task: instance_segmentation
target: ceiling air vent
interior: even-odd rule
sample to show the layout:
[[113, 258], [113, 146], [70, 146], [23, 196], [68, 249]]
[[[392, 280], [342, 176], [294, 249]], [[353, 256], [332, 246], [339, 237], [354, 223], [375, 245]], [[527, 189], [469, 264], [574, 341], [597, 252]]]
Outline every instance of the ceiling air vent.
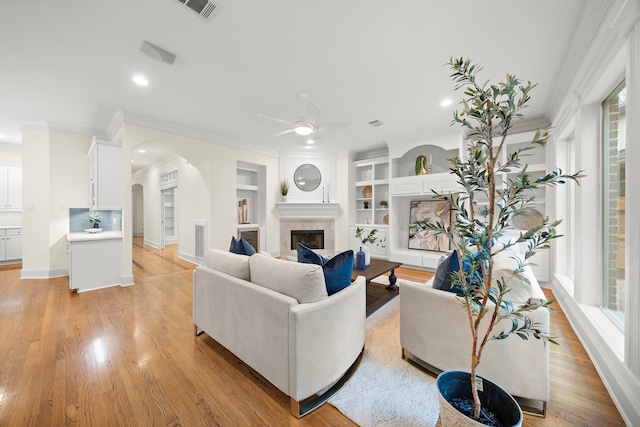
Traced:
[[212, 17], [214, 12], [218, 7], [218, 5], [210, 1], [206, 0], [177, 0], [177, 1], [196, 13], [204, 19], [208, 21]]
[[374, 127], [378, 127], [383, 125], [384, 123], [379, 120], [374, 120], [368, 123]]

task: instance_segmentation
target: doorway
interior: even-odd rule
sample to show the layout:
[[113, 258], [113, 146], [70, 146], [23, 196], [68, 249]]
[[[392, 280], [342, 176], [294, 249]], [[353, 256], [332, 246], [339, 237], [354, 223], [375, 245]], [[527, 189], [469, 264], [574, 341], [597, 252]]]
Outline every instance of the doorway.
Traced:
[[178, 230], [177, 211], [176, 207], [177, 205], [178, 187], [173, 187], [171, 188], [166, 188], [161, 190], [161, 227], [160, 245], [163, 250], [166, 244], [178, 243]]

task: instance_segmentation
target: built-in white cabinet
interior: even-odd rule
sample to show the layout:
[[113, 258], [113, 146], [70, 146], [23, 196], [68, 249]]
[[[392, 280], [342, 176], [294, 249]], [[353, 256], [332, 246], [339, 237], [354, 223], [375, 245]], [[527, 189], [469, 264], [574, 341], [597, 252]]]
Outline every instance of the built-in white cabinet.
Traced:
[[122, 146], [106, 141], [100, 140], [94, 137], [88, 153], [89, 163], [89, 207], [93, 210], [122, 210]]
[[18, 260], [22, 258], [22, 228], [8, 228], [6, 229], [0, 229], [0, 261], [5, 261]]
[[387, 157], [379, 157], [372, 159], [362, 160], [354, 162], [355, 200], [355, 223], [362, 226], [371, 225], [388, 225], [389, 215], [389, 162]]
[[[456, 191], [460, 189], [456, 176], [449, 172], [449, 159], [457, 156], [464, 159], [466, 155], [465, 144], [462, 134], [453, 134], [444, 137], [389, 146], [389, 159], [376, 159], [355, 161], [355, 222], [362, 227], [371, 227], [371, 221], [377, 229], [381, 226], [376, 204], [383, 193], [388, 203], [388, 216], [384, 222], [389, 227], [384, 229], [387, 239], [385, 251], [390, 260], [421, 268], [435, 269], [442, 252], [413, 249], [408, 247], [410, 232], [409, 228], [412, 202], [427, 201], [433, 199], [433, 191], [441, 192]], [[528, 165], [528, 170], [532, 179], [544, 176], [547, 172], [545, 152], [541, 146], [529, 151], [523, 159]], [[549, 282], [549, 252], [543, 249], [528, 261], [537, 279], [541, 282]], [[533, 131], [508, 136], [503, 154], [502, 162], [506, 161], [508, 154], [522, 148], [532, 140]], [[544, 189], [536, 190], [536, 199], [530, 206], [546, 216], [546, 193]], [[429, 174], [416, 175], [416, 157], [423, 155], [432, 160]], [[488, 205], [488, 201], [478, 197], [474, 208], [479, 216]], [[356, 250], [355, 229], [349, 229], [351, 249]], [[514, 178], [516, 174], [502, 174], [500, 183]], [[384, 169], [386, 164], [386, 182], [384, 175], [375, 171]], [[373, 210], [362, 209], [364, 201], [368, 202], [368, 208]], [[514, 227], [509, 232], [518, 233], [518, 229]], [[381, 248], [372, 248], [372, 254]]]
[[0, 165], [0, 210], [22, 210], [22, 166], [4, 165]]
[[118, 285], [122, 282], [121, 276], [122, 272], [122, 238], [120, 232], [104, 232], [95, 234], [83, 233], [70, 233], [68, 237], [69, 289], [80, 292]]

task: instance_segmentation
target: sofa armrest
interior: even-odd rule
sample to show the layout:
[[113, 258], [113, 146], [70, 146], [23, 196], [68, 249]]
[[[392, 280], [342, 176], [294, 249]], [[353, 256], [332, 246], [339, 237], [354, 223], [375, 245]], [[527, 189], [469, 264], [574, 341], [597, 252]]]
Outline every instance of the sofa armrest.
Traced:
[[299, 305], [295, 299], [269, 289], [200, 265], [194, 272], [193, 285], [193, 295], [194, 305], [193, 318], [194, 324], [262, 375], [270, 382], [285, 393], [289, 395], [289, 373], [287, 364], [289, 335], [287, 324], [291, 307]]
[[366, 279], [360, 275], [351, 285], [323, 300], [307, 304], [301, 304], [291, 307], [289, 319], [290, 338], [289, 342], [290, 382], [290, 396], [297, 400], [305, 399], [330, 385], [341, 377], [358, 357], [364, 346], [366, 331]]

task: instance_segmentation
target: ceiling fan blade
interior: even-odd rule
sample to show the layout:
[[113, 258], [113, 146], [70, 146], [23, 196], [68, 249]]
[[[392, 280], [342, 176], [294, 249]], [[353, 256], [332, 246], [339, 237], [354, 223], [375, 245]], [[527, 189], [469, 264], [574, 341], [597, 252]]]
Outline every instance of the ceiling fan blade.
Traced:
[[275, 121], [289, 125], [293, 125], [295, 123], [281, 119], [266, 115], [262, 114], [259, 114], [257, 115], [263, 118]]
[[337, 122], [333, 123], [324, 123], [318, 124], [314, 127], [316, 127], [316, 132], [319, 132], [328, 130], [341, 129], [346, 128], [349, 124], [349, 122]]
[[294, 132], [294, 129], [290, 129], [283, 131], [274, 135], [274, 136], [278, 136], [293, 132]]

